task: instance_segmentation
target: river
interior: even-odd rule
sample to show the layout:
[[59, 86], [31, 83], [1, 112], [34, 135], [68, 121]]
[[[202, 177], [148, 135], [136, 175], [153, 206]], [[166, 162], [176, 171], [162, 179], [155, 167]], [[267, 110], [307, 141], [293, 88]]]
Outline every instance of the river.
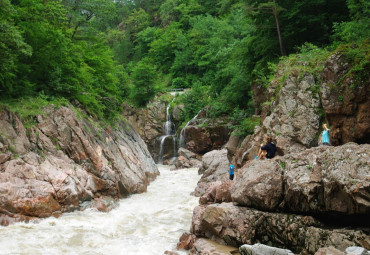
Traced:
[[[136, 194], [119, 201], [118, 207], [107, 213], [100, 212], [90, 209], [80, 212], [67, 213], [58, 218], [51, 217], [43, 220], [38, 223], [18, 223], [5, 227], [0, 227], [0, 254], [76, 254], [120, 254], [124, 255], [145, 254], [161, 255], [167, 250], [175, 250], [178, 240], [182, 233], [190, 229], [193, 208], [198, 204], [198, 198], [189, 195], [194, 189], [200, 177], [197, 173], [197, 169], [185, 169], [174, 171], [170, 171], [168, 166], [158, 165], [161, 175], [148, 186], [148, 191], [142, 194]], [[186, 254], [184, 251], [178, 254]]]

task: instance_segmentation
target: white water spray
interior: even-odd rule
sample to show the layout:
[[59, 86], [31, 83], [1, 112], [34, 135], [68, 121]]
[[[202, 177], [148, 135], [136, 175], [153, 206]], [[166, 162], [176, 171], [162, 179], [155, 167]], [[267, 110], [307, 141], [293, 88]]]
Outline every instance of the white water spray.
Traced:
[[[0, 254], [4, 255], [25, 254], [43, 254], [47, 255], [52, 254], [91, 255], [108, 255], [112, 254], [123, 255], [154, 255], [163, 254], [165, 250], [175, 250], [179, 238], [183, 232], [189, 231], [190, 227], [193, 208], [198, 204], [198, 198], [190, 196], [199, 179], [196, 169], [184, 169], [176, 171], [170, 171], [168, 166], [158, 166], [161, 173], [155, 181], [150, 184], [146, 193], [133, 195], [120, 201], [117, 208], [108, 213], [103, 213], [92, 209], [81, 212], [76, 212], [65, 214], [59, 218], [48, 218], [38, 223], [19, 223], [5, 227], [0, 227]], [[176, 251], [180, 254], [186, 254], [185, 252]]]

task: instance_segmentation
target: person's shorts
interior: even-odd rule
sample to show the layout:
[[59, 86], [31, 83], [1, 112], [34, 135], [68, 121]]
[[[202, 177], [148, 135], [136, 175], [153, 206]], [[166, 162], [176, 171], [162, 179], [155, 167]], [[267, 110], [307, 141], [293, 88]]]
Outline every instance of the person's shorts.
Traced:
[[230, 180], [233, 180], [234, 178], [234, 174], [230, 175], [229, 176]]

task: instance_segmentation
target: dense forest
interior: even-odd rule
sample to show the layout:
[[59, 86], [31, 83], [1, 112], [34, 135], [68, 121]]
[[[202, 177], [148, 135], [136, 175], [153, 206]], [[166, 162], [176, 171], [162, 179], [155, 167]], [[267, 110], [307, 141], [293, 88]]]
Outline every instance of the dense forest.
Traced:
[[344, 51], [355, 64], [352, 72], [365, 73], [369, 66], [370, 2], [366, 0], [304, 0], [300, 1], [284, 0], [155, 0], [0, 0], [0, 101], [8, 106], [15, 102], [22, 102], [24, 108], [31, 100], [39, 106], [46, 102], [69, 102], [84, 108], [92, 115], [100, 119], [113, 119], [120, 114], [122, 102], [133, 104], [139, 107], [145, 106], [156, 94], [169, 88], [193, 88], [180, 99], [184, 105], [184, 121], [194, 116], [202, 107], [209, 105], [212, 117], [227, 113], [246, 117], [254, 112], [252, 100], [253, 96], [251, 88], [253, 84], [268, 87], [277, 63], [302, 53], [302, 60], [323, 56], [338, 50]]

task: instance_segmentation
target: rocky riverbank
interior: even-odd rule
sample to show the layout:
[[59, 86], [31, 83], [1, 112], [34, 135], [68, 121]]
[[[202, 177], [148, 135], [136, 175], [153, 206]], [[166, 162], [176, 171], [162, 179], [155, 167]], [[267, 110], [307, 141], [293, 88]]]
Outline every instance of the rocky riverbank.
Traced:
[[36, 116], [33, 120], [34, 124], [26, 128], [18, 116], [5, 109], [0, 110], [0, 225], [7, 225], [14, 222], [60, 215], [62, 213], [94, 206], [103, 211], [109, 210], [112, 206], [114, 200], [131, 194], [145, 192], [148, 184], [155, 179], [159, 172], [142, 139], [133, 130], [130, 125], [122, 121], [114, 129], [108, 128], [104, 129], [90, 118], [86, 117], [77, 117], [75, 111], [71, 108], [63, 107], [56, 109], [51, 105], [44, 110], [44, 114]]
[[[218, 249], [200, 239], [207, 238], [220, 244], [240, 248], [240, 254], [315, 254], [319, 255], [340, 254], [367, 254], [365, 249], [370, 250], [370, 154], [369, 135], [370, 125], [369, 98], [363, 95], [369, 94], [368, 80], [356, 84], [350, 79], [342, 80], [342, 85], [338, 88], [338, 81], [349, 69], [349, 65], [341, 54], [334, 54], [327, 62], [319, 78], [309, 73], [290, 72], [284, 80], [285, 70], [281, 66], [267, 93], [255, 97], [269, 99], [262, 106], [261, 125], [255, 128], [254, 134], [246, 137], [231, 136], [224, 149], [208, 152], [203, 157], [200, 170], [203, 174], [194, 192], [200, 198], [199, 205], [194, 210], [191, 231], [189, 241], [191, 254], [203, 254], [202, 250]], [[271, 160], [254, 160], [261, 143], [264, 143], [267, 136], [271, 136], [278, 146], [277, 156]], [[331, 128], [330, 137], [333, 146], [318, 146], [322, 122], [327, 122]], [[228, 180], [227, 168], [231, 162], [238, 167], [234, 181]], [[279, 248], [289, 249], [290, 251], [255, 245], [259, 243]], [[360, 253], [353, 253], [351, 246], [359, 246]], [[228, 254], [216, 250], [214, 254]]]
[[[334, 147], [322, 146], [270, 160], [253, 160], [238, 170], [234, 181], [227, 180], [220, 172], [225, 172], [224, 159], [220, 157], [214, 157], [220, 160], [219, 167], [215, 167], [215, 162], [206, 170], [196, 189], [196, 194], [200, 196], [200, 205], [194, 209], [191, 231], [197, 238], [208, 238], [220, 244], [236, 247], [246, 244], [262, 243], [271, 246], [285, 248], [300, 254], [313, 254], [321, 248], [332, 246], [341, 251], [351, 246], [360, 246], [370, 250], [370, 227], [368, 219], [370, 212], [370, 145], [358, 145], [354, 143], [349, 143], [342, 146]], [[219, 151], [219, 156], [226, 153]]]

